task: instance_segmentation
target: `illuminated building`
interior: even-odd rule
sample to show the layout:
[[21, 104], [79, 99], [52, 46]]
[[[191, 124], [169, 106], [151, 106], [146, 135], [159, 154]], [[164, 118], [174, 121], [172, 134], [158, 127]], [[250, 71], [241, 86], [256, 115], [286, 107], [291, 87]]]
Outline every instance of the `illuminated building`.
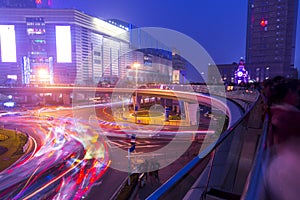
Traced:
[[0, 84], [5, 83], [9, 79], [13, 79], [19, 84], [68, 84], [95, 85], [103, 78], [117, 77], [123, 79], [134, 80], [135, 75], [134, 70], [130, 68], [134, 62], [138, 62], [142, 65], [139, 71], [139, 82], [170, 82], [172, 75], [171, 71], [172, 67], [172, 62], [170, 58], [165, 57], [143, 51], [135, 50], [131, 50], [130, 35], [130, 31], [116, 26], [102, 20], [72, 9], [65, 10], [59, 9], [26, 9], [0, 8], [0, 32], [1, 36], [0, 47]]
[[248, 7], [247, 32], [246, 62], [249, 70], [250, 78], [257, 81], [261, 81], [279, 75], [287, 77], [293, 77], [297, 78], [297, 72], [294, 68], [296, 32], [298, 5], [298, 0], [248, 0]]
[[237, 70], [235, 72], [235, 82], [236, 84], [240, 84], [242, 83], [247, 84], [248, 82], [248, 72], [245, 68], [244, 64], [244, 60], [241, 59], [238, 66]]
[[[126, 69], [121, 77], [126, 77], [130, 82], [135, 81], [136, 76], [135, 74], [135, 70], [132, 66], [132, 62], [136, 62], [142, 65], [138, 70], [138, 83], [171, 83], [173, 75], [172, 75], [174, 66], [172, 63], [173, 61], [172, 52], [169, 47], [166, 46], [162, 43], [151, 36], [146, 32], [141, 29], [134, 29], [139, 28], [127, 22], [122, 21], [118, 19], [108, 19], [107, 22], [122, 29], [129, 32], [129, 42], [130, 48], [135, 50], [121, 56], [132, 61], [126, 67]], [[141, 48], [146, 43], [151, 43], [156, 44], [154, 48]], [[116, 79], [113, 76], [112, 79]]]
[[53, 57], [48, 56], [47, 49], [46, 26], [44, 18], [40, 17], [26, 17], [26, 25], [28, 41], [28, 54], [23, 56], [22, 61], [22, 65], [23, 73], [22, 71], [23, 79], [23, 84], [53, 84]]

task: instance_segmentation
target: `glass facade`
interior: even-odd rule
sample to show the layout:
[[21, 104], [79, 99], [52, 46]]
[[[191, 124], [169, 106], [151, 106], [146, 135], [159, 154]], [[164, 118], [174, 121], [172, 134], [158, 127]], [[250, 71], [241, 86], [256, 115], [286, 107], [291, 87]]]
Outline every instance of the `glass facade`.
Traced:
[[14, 27], [15, 33], [16, 49], [15, 62], [11, 63], [7, 63], [0, 61], [1, 74], [0, 75], [0, 84], [4, 83], [8, 75], [16, 75], [18, 84], [64, 84], [95, 85], [103, 79], [108, 80], [125, 79], [129, 81], [134, 80], [135, 76], [134, 70], [132, 66], [134, 62], [138, 62], [142, 65], [139, 71], [139, 82], [157, 82], [170, 83], [172, 79], [172, 59], [165, 56], [159, 55], [157, 50], [153, 50], [149, 52], [137, 49], [133, 49], [130, 39], [131, 31], [119, 27], [102, 20], [90, 16], [75, 10], [47, 9], [16, 9], [0, 8], [0, 26], [9, 23]]

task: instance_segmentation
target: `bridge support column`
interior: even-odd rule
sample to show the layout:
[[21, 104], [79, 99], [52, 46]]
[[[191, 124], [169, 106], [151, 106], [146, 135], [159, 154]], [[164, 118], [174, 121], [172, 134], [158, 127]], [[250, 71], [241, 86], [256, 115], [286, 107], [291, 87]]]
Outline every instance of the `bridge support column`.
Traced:
[[193, 103], [193, 104], [185, 102], [185, 107], [187, 119], [190, 123], [190, 125], [195, 125], [199, 124], [197, 117], [197, 112], [199, 105], [200, 104], [197, 104]]
[[143, 97], [138, 95], [137, 98], [134, 96], [132, 96], [132, 101], [135, 106], [137, 106], [138, 110], [140, 109], [141, 102], [142, 98]]
[[71, 103], [71, 101], [70, 94], [62, 94], [63, 100], [63, 104], [66, 105], [70, 105]]
[[164, 98], [160, 98], [160, 103], [162, 107], [165, 107], [166, 103]]
[[139, 96], [138, 94], [137, 99], [137, 104], [138, 108], [140, 108], [142, 99], [142, 96]]
[[180, 115], [182, 120], [185, 120], [186, 118], [186, 112], [185, 105], [183, 101], [179, 101], [179, 115]]
[[52, 93], [52, 100], [55, 102], [60, 102], [60, 97], [59, 99], [60, 94], [58, 93]]
[[32, 103], [32, 96], [30, 95], [26, 95], [24, 99], [25, 102], [28, 103]]

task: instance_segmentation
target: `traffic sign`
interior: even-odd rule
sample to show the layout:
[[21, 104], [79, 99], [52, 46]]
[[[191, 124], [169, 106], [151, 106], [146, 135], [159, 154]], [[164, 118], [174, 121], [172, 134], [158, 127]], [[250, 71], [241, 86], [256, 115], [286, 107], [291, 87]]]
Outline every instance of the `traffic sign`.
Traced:
[[137, 145], [133, 144], [129, 149], [129, 151], [130, 153], [134, 151], [135, 150], [135, 146]]
[[130, 146], [129, 151], [130, 153], [134, 151], [135, 150], [136, 142], [136, 134], [132, 134], [131, 137], [131, 141], [130, 139], [131, 148]]

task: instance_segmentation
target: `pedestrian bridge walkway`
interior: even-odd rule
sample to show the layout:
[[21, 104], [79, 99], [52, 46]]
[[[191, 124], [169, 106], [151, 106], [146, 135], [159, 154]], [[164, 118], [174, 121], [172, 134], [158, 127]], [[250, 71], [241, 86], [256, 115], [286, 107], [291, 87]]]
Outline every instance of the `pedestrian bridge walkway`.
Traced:
[[[246, 111], [245, 115], [241, 118], [229, 129], [222, 134], [218, 141], [212, 144], [203, 152], [202, 152], [186, 165], [148, 197], [149, 200], [156, 199], [229, 199], [240, 199], [245, 189], [246, 183], [257, 154], [257, 150], [259, 146], [262, 137], [264, 125], [262, 118], [263, 112], [263, 104], [258, 92], [255, 99], [247, 102], [243, 96], [232, 93], [230, 98], [244, 104], [243, 106]], [[244, 93], [244, 97], [249, 94]]]

